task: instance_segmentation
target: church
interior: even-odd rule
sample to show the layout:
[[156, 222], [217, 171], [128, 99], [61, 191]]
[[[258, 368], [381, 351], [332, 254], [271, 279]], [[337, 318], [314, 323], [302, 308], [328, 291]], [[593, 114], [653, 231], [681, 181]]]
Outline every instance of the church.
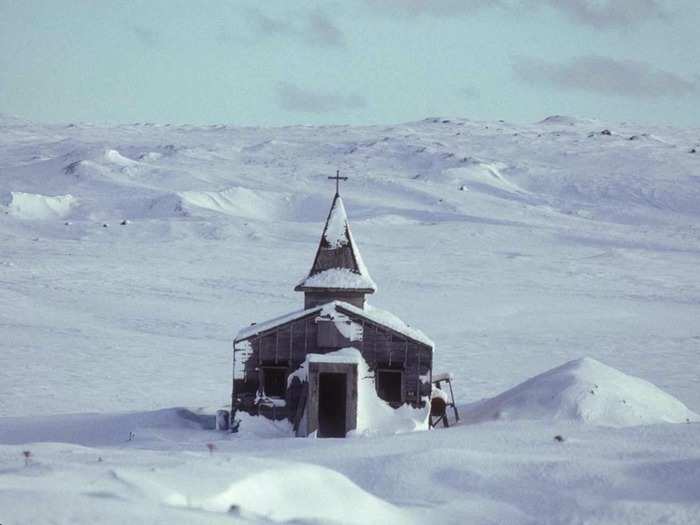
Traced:
[[371, 394], [395, 409], [407, 405], [415, 409], [429, 407], [432, 381], [433, 343], [421, 331], [411, 327], [392, 314], [369, 305], [366, 298], [377, 290], [350, 230], [346, 210], [339, 191], [339, 181], [346, 178], [335, 175], [336, 189], [311, 269], [294, 290], [304, 294], [304, 308], [265, 322], [254, 323], [240, 331], [234, 340], [233, 367], [232, 415], [240, 411], [275, 419], [288, 419], [298, 436], [343, 437], [357, 428], [364, 408], [359, 402], [358, 389], [371, 385]]

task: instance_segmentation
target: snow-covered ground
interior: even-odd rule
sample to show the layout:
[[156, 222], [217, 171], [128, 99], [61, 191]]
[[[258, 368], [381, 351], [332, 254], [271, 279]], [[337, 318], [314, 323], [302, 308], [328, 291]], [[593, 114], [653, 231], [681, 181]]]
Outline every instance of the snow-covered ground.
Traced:
[[[700, 130], [662, 129], [554, 116], [531, 126], [440, 118], [393, 126], [260, 128], [167, 126], [40, 125], [0, 116], [0, 523], [194, 523], [319, 520], [353, 523], [407, 523], [424, 520], [457, 523], [700, 523], [700, 424], [693, 421], [700, 406], [700, 152]], [[337, 170], [351, 178], [341, 188], [356, 240], [379, 291], [370, 300], [424, 331], [436, 344], [435, 371], [452, 371], [465, 425], [437, 431], [331, 440], [293, 439], [285, 425], [245, 419], [237, 436], [213, 432], [208, 414], [229, 401], [232, 338], [239, 328], [301, 308], [302, 296], [291, 290], [309, 270], [334, 188], [326, 178]], [[520, 383], [567, 362], [562, 368]]]

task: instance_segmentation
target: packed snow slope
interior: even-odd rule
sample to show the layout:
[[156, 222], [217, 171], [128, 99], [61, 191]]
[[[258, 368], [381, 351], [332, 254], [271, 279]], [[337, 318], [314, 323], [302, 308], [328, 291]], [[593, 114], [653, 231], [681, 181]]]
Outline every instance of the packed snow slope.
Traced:
[[[440, 517], [445, 523], [696, 523], [700, 521], [700, 427], [692, 418], [700, 409], [700, 152], [700, 130], [648, 127], [555, 116], [527, 125], [439, 118], [392, 126], [255, 128], [154, 125], [45, 125], [0, 116], [0, 523], [211, 523], [332, 520], [343, 523], [407, 523]], [[199, 407], [217, 408], [229, 402], [232, 339], [238, 329], [299, 309], [304, 303], [293, 287], [308, 273], [333, 194], [335, 169], [351, 179], [340, 186], [355, 239], [378, 289], [370, 300], [426, 333], [435, 343], [435, 372], [450, 371], [465, 425], [439, 431], [337, 440], [287, 439], [288, 427], [246, 419], [239, 435], [217, 434]], [[301, 494], [291, 477], [302, 478], [309, 491]], [[21, 452], [32, 452], [27, 466]]]
[[464, 408], [463, 416], [466, 421], [471, 422], [505, 419], [532, 419], [569, 420], [618, 427], [664, 423], [685, 423], [698, 420], [698, 416], [677, 399], [644, 380], [632, 377], [590, 358], [583, 358], [572, 361], [532, 378], [497, 396], [477, 402]]

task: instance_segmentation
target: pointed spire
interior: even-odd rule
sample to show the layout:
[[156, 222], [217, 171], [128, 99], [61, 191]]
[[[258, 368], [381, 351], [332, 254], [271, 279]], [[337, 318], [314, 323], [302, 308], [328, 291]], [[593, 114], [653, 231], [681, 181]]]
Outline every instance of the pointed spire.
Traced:
[[351, 233], [344, 204], [338, 192], [336, 192], [325, 225], [313, 265], [307, 277], [295, 287], [296, 291], [333, 290], [352, 292], [373, 293], [376, 289], [376, 285], [370, 276]]

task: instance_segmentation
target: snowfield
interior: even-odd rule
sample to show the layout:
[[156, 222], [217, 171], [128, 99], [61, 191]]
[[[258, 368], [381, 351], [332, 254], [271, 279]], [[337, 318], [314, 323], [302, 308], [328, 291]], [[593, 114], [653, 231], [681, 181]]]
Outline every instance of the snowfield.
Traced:
[[[700, 153], [700, 130], [640, 126], [556, 116], [528, 125], [438, 118], [393, 126], [252, 128], [155, 125], [41, 125], [0, 115], [0, 523], [368, 523], [580, 524], [700, 523]], [[395, 434], [390, 427], [340, 440], [294, 439], [288, 424], [244, 417], [238, 435], [214, 431], [213, 412], [230, 402], [232, 338], [241, 328], [301, 309], [303, 297], [292, 289], [308, 273], [333, 194], [335, 169], [351, 179], [340, 187], [354, 235], [378, 290], [370, 301], [425, 333], [435, 344], [435, 372], [452, 372], [463, 424], [446, 429]]]

